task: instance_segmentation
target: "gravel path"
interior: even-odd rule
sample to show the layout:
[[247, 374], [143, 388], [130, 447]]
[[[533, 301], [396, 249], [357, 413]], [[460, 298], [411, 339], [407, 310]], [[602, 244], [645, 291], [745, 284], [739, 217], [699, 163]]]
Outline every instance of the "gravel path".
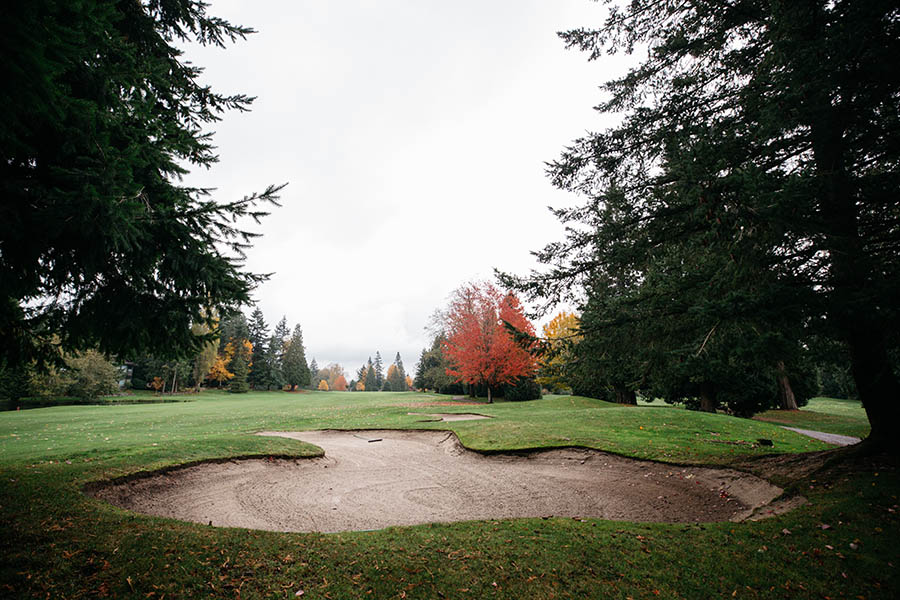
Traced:
[[115, 483], [90, 492], [118, 506], [140, 512], [219, 526], [240, 527], [278, 531], [324, 532], [376, 529], [398, 525], [526, 517], [564, 517], [666, 522], [726, 521], [750, 518], [775, 507], [768, 504], [783, 491], [758, 477], [729, 469], [685, 467], [629, 459], [591, 450], [561, 449], [518, 455], [483, 455], [464, 449], [450, 431], [267, 432], [263, 434], [299, 439], [323, 447], [326, 457], [313, 459], [254, 459], [202, 464]]
[[861, 442], [860, 438], [829, 433], [786, 426], [782, 426], [783, 428], [829, 443], [841, 446], [846, 446], [855, 444]]

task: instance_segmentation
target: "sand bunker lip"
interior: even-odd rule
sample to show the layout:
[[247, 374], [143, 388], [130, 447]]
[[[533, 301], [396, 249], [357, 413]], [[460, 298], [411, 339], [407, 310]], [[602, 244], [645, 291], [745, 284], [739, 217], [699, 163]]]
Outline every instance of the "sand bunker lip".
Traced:
[[429, 413], [409, 412], [408, 415], [417, 416], [432, 417], [429, 419], [423, 419], [422, 422], [448, 422], [474, 420], [490, 419], [494, 417], [475, 413]]
[[694, 522], [740, 520], [756, 515], [783, 491], [758, 477], [728, 469], [674, 466], [620, 457], [592, 450], [560, 449], [513, 455], [484, 455], [464, 449], [451, 431], [369, 431], [261, 432], [311, 443], [323, 448], [325, 457], [310, 459], [253, 459], [205, 463], [93, 487], [87, 493], [136, 512], [220, 526], [296, 532], [330, 532], [373, 529], [438, 522], [548, 516], [662, 522]]

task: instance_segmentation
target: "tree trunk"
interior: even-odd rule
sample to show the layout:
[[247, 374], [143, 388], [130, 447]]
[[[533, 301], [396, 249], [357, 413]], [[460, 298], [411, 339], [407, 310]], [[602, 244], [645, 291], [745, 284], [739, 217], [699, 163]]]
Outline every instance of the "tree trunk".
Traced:
[[783, 410], [798, 410], [798, 406], [790, 382], [785, 365], [783, 361], [778, 361], [777, 366], [777, 377], [779, 393], [779, 407]]
[[616, 401], [619, 404], [636, 405], [636, 392], [624, 386], [618, 385], [614, 385], [614, 390]]
[[831, 260], [831, 286], [833, 290], [828, 313], [847, 345], [854, 379], [871, 427], [870, 442], [894, 453], [900, 453], [900, 438], [895, 431], [900, 424], [900, 388], [889, 358], [884, 333], [884, 320], [878, 305], [881, 299], [871, 293], [881, 286], [877, 280], [881, 276], [873, 266], [863, 244], [859, 229], [857, 203], [844, 168], [840, 138], [842, 132], [834, 132], [832, 127], [822, 124], [821, 131], [814, 130], [814, 152], [822, 199], [822, 211], [827, 230], [825, 239]]
[[491, 389], [490, 385], [487, 385], [487, 396], [489, 405], [491, 402], [492, 404], [492, 400]]
[[700, 411], [714, 413], [716, 412], [717, 404], [714, 387], [710, 382], [702, 382], [700, 385]]

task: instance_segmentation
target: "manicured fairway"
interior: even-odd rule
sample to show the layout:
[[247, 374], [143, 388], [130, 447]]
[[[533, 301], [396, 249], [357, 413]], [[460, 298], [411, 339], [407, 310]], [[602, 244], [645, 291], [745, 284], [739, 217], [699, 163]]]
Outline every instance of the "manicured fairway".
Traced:
[[[446, 406], [450, 398], [408, 393], [259, 393], [240, 396], [204, 394], [194, 402], [127, 406], [63, 407], [0, 414], [0, 512], [4, 533], [0, 538], [0, 597], [295, 598], [301, 589], [305, 598], [428, 598], [675, 597], [896, 597], [898, 582], [898, 472], [882, 461], [845, 464], [798, 479], [784, 472], [777, 483], [804, 494], [811, 503], [786, 515], [759, 523], [676, 525], [558, 519], [471, 522], [335, 534], [288, 534], [217, 528], [133, 514], [81, 494], [87, 482], [199, 460], [254, 455], [313, 456], [319, 449], [295, 440], [249, 435], [260, 430], [307, 430], [329, 428], [452, 428], [467, 447], [489, 451], [578, 445], [671, 462], [722, 464], [770, 453], [805, 452], [829, 446], [766, 423], [657, 407], [621, 407], [578, 397], [556, 397], [532, 402]], [[407, 413], [479, 412], [495, 419], [434, 423]], [[774, 448], [758, 448], [757, 438], [773, 439]]]

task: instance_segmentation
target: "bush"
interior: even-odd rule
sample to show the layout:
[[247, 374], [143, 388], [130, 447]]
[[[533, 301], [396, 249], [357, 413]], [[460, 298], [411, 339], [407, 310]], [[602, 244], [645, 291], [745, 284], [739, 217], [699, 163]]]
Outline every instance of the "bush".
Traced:
[[94, 399], [99, 397], [116, 393], [119, 389], [118, 384], [119, 370], [100, 353], [94, 350], [90, 350], [78, 355], [67, 359], [66, 362], [69, 368], [68, 372], [71, 382], [68, 388], [68, 395], [86, 399]]

